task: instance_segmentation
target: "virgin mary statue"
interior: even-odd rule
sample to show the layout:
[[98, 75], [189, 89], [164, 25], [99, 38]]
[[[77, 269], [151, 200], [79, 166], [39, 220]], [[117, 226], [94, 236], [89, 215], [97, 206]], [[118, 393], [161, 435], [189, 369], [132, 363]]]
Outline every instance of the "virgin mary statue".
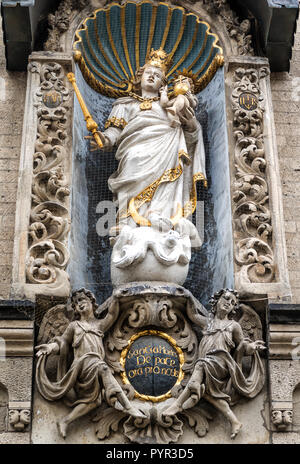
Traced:
[[166, 73], [168, 66], [168, 55], [161, 49], [156, 51], [152, 50], [146, 64], [138, 70], [133, 81], [133, 87], [128, 96], [117, 99], [106, 123], [104, 132], [99, 133], [105, 149], [111, 149], [117, 145], [116, 158], [119, 162], [118, 169], [109, 178], [108, 185], [118, 203], [118, 231], [126, 224], [132, 226], [154, 226], [158, 224], [177, 228], [184, 223], [192, 230], [192, 223], [185, 219], [193, 213], [196, 207], [196, 182], [202, 180], [206, 185], [205, 162], [205, 155], [203, 142], [202, 129], [192, 108], [186, 108], [179, 116], [181, 123], [173, 127], [166, 109], [162, 106], [160, 94], [167, 89]]

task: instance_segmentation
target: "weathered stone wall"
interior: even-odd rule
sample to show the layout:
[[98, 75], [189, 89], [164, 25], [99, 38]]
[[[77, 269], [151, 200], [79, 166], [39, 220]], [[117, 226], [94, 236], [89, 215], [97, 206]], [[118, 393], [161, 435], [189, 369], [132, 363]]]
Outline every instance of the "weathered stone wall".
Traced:
[[6, 71], [5, 52], [2, 36], [2, 28], [0, 28], [0, 116], [1, 121], [0, 126], [0, 299], [7, 299], [9, 298], [12, 269], [12, 259], [16, 201], [17, 185], [23, 121], [26, 86], [26, 73], [10, 72]]
[[290, 73], [272, 73], [271, 78], [271, 83], [279, 160], [280, 164], [284, 214], [287, 248], [289, 274], [292, 291], [292, 303], [300, 303], [300, 191], [299, 187], [300, 175], [300, 29], [298, 20], [298, 30], [295, 36], [295, 41], [291, 63]]

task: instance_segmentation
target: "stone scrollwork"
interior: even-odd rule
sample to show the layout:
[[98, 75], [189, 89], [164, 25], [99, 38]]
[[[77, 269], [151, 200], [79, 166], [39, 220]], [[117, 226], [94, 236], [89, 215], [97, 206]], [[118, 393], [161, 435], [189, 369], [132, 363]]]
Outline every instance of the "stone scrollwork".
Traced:
[[69, 254], [66, 243], [70, 226], [69, 211], [69, 178], [67, 174], [70, 114], [69, 101], [69, 91], [65, 85], [65, 75], [63, 67], [57, 63], [50, 62], [45, 64], [37, 63], [30, 63], [29, 70], [40, 74], [41, 82], [36, 95], [35, 105], [37, 109], [37, 117], [38, 125], [33, 164], [32, 201], [29, 230], [29, 248], [26, 261], [26, 275], [28, 283], [39, 284], [54, 284], [58, 285], [68, 279], [65, 270], [69, 258]]
[[235, 81], [232, 96], [232, 102], [234, 114], [233, 130], [235, 141], [235, 151], [234, 156], [236, 173], [233, 194], [233, 203], [234, 207], [233, 216], [235, 227], [236, 248], [235, 253], [235, 259], [239, 275], [245, 282], [260, 283], [269, 283], [274, 281], [275, 275], [274, 253], [272, 247], [272, 225], [269, 201], [269, 194], [266, 173], [266, 166], [264, 142], [264, 97], [260, 88], [260, 81], [267, 73], [267, 69], [250, 69], [238, 68], [235, 72]]

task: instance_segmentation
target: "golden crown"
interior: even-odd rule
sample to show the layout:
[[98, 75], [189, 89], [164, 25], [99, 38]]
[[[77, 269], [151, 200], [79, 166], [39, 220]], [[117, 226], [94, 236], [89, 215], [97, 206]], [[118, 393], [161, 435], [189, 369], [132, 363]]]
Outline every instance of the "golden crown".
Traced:
[[157, 50], [155, 50], [152, 48], [150, 53], [147, 59], [146, 60], [146, 64], [157, 67], [161, 68], [165, 73], [171, 64], [171, 60], [168, 54], [161, 48]]

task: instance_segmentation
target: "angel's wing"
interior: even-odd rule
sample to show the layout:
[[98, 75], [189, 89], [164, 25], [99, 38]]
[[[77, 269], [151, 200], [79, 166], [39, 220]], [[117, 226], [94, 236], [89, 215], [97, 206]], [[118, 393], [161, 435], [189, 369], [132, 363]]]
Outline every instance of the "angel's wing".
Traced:
[[74, 317], [74, 313], [69, 311], [66, 304], [60, 304], [53, 307], [47, 311], [42, 320], [38, 336], [37, 342], [39, 345], [48, 343], [53, 337], [62, 335], [67, 327]]
[[237, 315], [235, 318], [240, 325], [243, 331], [245, 337], [250, 339], [253, 341], [262, 339], [262, 326], [261, 321], [257, 313], [249, 306], [245, 304], [241, 303]]

